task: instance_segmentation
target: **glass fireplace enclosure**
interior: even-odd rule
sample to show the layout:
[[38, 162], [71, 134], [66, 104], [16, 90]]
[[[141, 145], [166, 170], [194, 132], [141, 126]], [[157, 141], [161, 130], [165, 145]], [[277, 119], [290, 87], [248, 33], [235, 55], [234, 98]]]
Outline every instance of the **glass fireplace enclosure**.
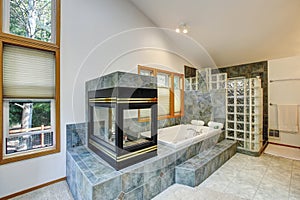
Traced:
[[[89, 101], [88, 112], [89, 127], [88, 136], [88, 147], [105, 160], [113, 167], [118, 170], [141, 161], [157, 155], [157, 89], [120, 87], [102, 89], [88, 92], [88, 97]], [[141, 132], [151, 131], [150, 137], [141, 136]]]

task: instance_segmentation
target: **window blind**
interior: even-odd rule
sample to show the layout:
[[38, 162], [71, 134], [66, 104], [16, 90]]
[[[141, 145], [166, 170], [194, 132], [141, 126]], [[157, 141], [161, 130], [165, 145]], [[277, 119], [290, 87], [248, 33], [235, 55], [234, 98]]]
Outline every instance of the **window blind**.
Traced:
[[5, 43], [3, 51], [3, 94], [4, 98], [51, 98], [55, 97], [55, 54], [51, 52], [34, 49], [11, 45], [6, 45]]
[[174, 91], [174, 112], [176, 113], [180, 113], [181, 109], [181, 90], [178, 89]]
[[169, 115], [170, 113], [170, 92], [169, 88], [166, 88], [161, 87], [157, 88], [158, 90], [158, 114], [159, 116], [164, 115]]
[[182, 78], [178, 76], [175, 75], [174, 78], [174, 113], [176, 113], [176, 114], [181, 112], [181, 98], [182, 82]]

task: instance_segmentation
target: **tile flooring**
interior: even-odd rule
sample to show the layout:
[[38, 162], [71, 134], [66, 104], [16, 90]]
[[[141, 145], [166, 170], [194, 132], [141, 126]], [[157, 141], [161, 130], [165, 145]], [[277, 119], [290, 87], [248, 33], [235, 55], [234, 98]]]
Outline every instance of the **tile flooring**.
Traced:
[[155, 197], [154, 200], [177, 199], [183, 199], [187, 200], [194, 199], [220, 199], [231, 200], [240, 199], [263, 200], [300, 200], [300, 161], [292, 160], [265, 154], [263, 154], [259, 157], [253, 157], [242, 154], [236, 154], [220, 168], [200, 185], [194, 188], [190, 188], [185, 186], [174, 184], [162, 193]]
[[[256, 200], [300, 200], [300, 161], [292, 160], [265, 154], [263, 154], [259, 157], [253, 157], [238, 153], [234, 156], [200, 185], [194, 188], [182, 185], [176, 184], [173, 185], [163, 192], [156, 196], [153, 200], [191, 200], [210, 199], [214, 200], [218, 199], [231, 200], [247, 199]], [[72, 200], [72, 198], [68, 188], [66, 182], [60, 182], [18, 197], [14, 198], [14, 200], [26, 200], [24, 199], [36, 200], [43, 199]]]

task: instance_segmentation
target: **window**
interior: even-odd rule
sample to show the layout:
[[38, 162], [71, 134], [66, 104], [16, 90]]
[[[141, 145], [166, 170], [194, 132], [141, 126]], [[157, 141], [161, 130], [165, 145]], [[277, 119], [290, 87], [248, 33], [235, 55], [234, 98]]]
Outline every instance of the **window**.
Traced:
[[60, 90], [59, 81], [59, 69], [60, 48], [59, 33], [60, 21], [59, 17], [60, 5], [60, 0], [30, 0], [26, 1], [18, 0], [0, 0], [0, 7], [3, 14], [0, 18], [0, 24], [2, 28], [0, 32], [0, 60], [1, 66], [0, 81], [1, 89], [0, 96], [2, 100], [0, 104], [1, 109], [0, 126], [0, 141], [2, 145], [0, 149], [0, 164], [3, 164], [45, 155], [58, 152], [60, 151], [60, 141], [59, 94]]
[[[158, 100], [158, 119], [173, 118], [183, 116], [184, 111], [183, 100], [184, 96], [183, 85], [183, 74], [161, 70], [154, 68], [146, 67], [142, 66], [138, 66], [138, 70], [139, 74], [143, 75], [152, 76], [157, 76]], [[148, 119], [147, 115], [141, 111], [139, 113], [139, 120]]]
[[3, 28], [3, 32], [34, 39], [54, 43], [55, 41], [55, 33], [56, 29], [54, 25], [56, 20], [55, 11], [56, 13], [55, 4], [55, 0], [3, 0], [4, 13]]

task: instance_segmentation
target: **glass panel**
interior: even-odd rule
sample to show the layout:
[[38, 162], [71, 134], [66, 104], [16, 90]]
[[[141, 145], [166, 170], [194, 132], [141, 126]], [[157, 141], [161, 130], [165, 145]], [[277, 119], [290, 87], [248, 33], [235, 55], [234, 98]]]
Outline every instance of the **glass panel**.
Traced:
[[54, 101], [52, 100], [4, 100], [3, 105], [4, 106], [3, 111], [3, 120], [4, 125], [3, 129], [6, 136], [6, 154], [9, 154], [17, 152], [40, 148], [54, 146], [54, 132], [53, 127], [55, 127], [55, 123], [53, 115], [54, 111]]
[[228, 106], [228, 112], [229, 112], [233, 113], [234, 111], [234, 107], [232, 106]]
[[11, 0], [9, 1], [4, 1], [4, 7], [6, 8], [7, 12], [4, 13], [4, 24], [3, 28], [4, 32], [5, 32], [25, 37], [43, 41], [48, 42], [55, 42], [55, 24], [56, 26], [55, 17], [55, 0], [30, 0], [26, 1], [22, 0]]
[[242, 132], [237, 132], [237, 138], [242, 139], [244, 139], [244, 133]]
[[244, 104], [244, 98], [237, 98], [237, 104]]
[[230, 137], [234, 137], [234, 131], [227, 131], [227, 135]]
[[[126, 147], [132, 146], [140, 144], [147, 142], [151, 139], [151, 121], [144, 123], [146, 122], [138, 122], [137, 118], [128, 117], [132, 113], [137, 111], [137, 109], [132, 109], [128, 110], [124, 110], [123, 133], [123, 146]], [[149, 108], [145, 109], [140, 109], [142, 112], [146, 114], [151, 118], [151, 110], [152, 109]]]
[[228, 120], [233, 121], [234, 121], [234, 115], [232, 114], [228, 114]]
[[228, 104], [234, 104], [234, 98], [228, 98]]
[[217, 89], [217, 83], [211, 83], [211, 87], [213, 87], [210, 89]]
[[230, 129], [234, 129], [234, 123], [229, 122], [228, 125], [229, 130]]
[[237, 87], [244, 87], [244, 80], [238, 80], [236, 81]]
[[158, 73], [157, 76], [157, 81], [158, 87], [169, 87], [169, 75], [164, 73]]
[[237, 123], [237, 129], [240, 130], [244, 130], [244, 124], [240, 123]]
[[237, 113], [244, 113], [244, 107], [242, 106], [238, 106], [236, 107], [237, 109]]
[[94, 107], [94, 111], [93, 116], [94, 119], [93, 124], [93, 128], [94, 130], [93, 135], [105, 141], [114, 145], [115, 141], [115, 108], [103, 107], [96, 106], [98, 107]]
[[237, 121], [241, 121], [239, 122], [244, 121], [244, 115], [237, 115]]
[[219, 89], [224, 89], [225, 87], [225, 82], [220, 82], [219, 85]]
[[211, 75], [211, 81], [217, 81], [217, 75]]
[[237, 88], [236, 93], [237, 96], [243, 96], [244, 94], [244, 88]]
[[234, 90], [228, 89], [228, 96], [231, 96], [229, 97], [234, 96]]
[[181, 88], [180, 85], [180, 77], [178, 76], [174, 76], [174, 89], [177, 90]]
[[149, 70], [140, 70], [140, 75], [153, 76], [153, 71]]
[[234, 88], [234, 82], [230, 81], [228, 81], [227, 86], [229, 88]]

